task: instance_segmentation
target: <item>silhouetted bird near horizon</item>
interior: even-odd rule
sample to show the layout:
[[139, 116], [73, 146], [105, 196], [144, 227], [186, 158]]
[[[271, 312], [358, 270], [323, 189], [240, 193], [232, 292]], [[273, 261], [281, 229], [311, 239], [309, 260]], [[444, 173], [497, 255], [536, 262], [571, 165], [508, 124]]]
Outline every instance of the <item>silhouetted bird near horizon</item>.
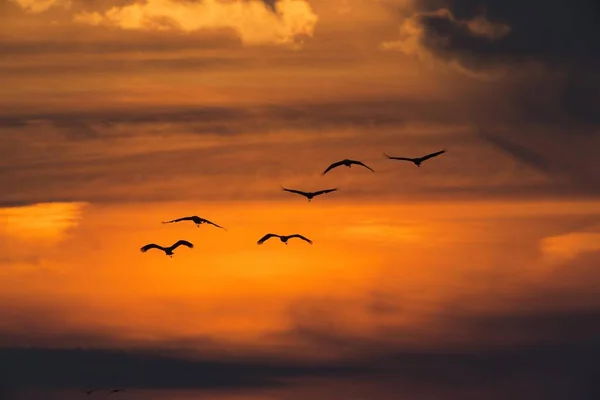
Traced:
[[281, 241], [282, 242], [287, 245], [287, 241], [292, 238], [299, 238], [311, 244], [312, 246], [313, 242], [311, 240], [303, 236], [298, 234], [288, 235], [280, 235], [269, 233], [268, 233], [259, 240], [258, 240], [257, 244], [261, 245], [262, 244], [269, 239], [273, 237], [278, 237]]
[[446, 150], [440, 150], [442, 151], [435, 152], [422, 157], [413, 158], [401, 157], [394, 157], [390, 156], [385, 153], [384, 154], [388, 159], [399, 160], [409, 161], [414, 163], [417, 167], [420, 167], [420, 164], [424, 161], [442, 154], [446, 152]]
[[203, 218], [194, 215], [194, 216], [183, 217], [169, 221], [163, 221], [162, 223], [164, 224], [169, 223], [173, 223], [183, 221], [193, 221], [197, 226], [198, 228], [202, 223], [210, 224], [216, 227], [226, 230], [227, 229], [223, 227]]
[[141, 248], [141, 252], [145, 252], [149, 250], [154, 248], [157, 249], [164, 251], [166, 255], [172, 257], [174, 253], [173, 252], [176, 248], [182, 245], [183, 245], [193, 249], [194, 245], [188, 241], [184, 240], [180, 240], [176, 242], [176, 243], [169, 247], [163, 247], [159, 245], [153, 243], [149, 244], [146, 245]]
[[298, 190], [292, 189], [288, 189], [284, 187], [282, 187], [283, 190], [289, 192], [301, 195], [307, 198], [309, 202], [316, 196], [332, 192], [338, 190], [337, 188], [327, 189], [322, 190], [314, 192], [306, 192]]
[[114, 389], [110, 391], [109, 394], [121, 392], [123, 392], [126, 390], [118, 389]]
[[88, 395], [90, 395], [94, 392], [96, 391], [94, 390], [87, 390], [84, 392]]
[[376, 172], [374, 170], [363, 163], [359, 161], [347, 159], [346, 159], [339, 161], [332, 164], [321, 174], [324, 175], [329, 171], [333, 169], [342, 165], [343, 165], [350, 168], [352, 164], [362, 166], [372, 171], [372, 172]]

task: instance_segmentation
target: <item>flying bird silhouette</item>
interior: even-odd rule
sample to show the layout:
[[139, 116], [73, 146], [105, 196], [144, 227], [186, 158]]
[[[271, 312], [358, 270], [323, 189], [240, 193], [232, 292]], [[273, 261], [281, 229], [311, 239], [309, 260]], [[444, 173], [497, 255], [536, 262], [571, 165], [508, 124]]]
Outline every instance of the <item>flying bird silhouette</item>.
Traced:
[[174, 253], [173, 252], [176, 248], [182, 245], [183, 245], [193, 249], [194, 245], [188, 241], [184, 240], [179, 240], [171, 246], [169, 247], [164, 247], [153, 243], [149, 244], [146, 245], [141, 248], [141, 252], [145, 252], [149, 250], [154, 248], [157, 249], [164, 251], [166, 255], [172, 257]]
[[321, 174], [324, 175], [329, 171], [335, 168], [343, 165], [350, 168], [353, 164], [362, 166], [374, 172], [374, 170], [363, 163], [359, 161], [347, 159], [346, 159], [339, 161], [332, 164]]
[[223, 227], [212, 222], [208, 220], [194, 215], [194, 216], [183, 217], [169, 221], [164, 221], [162, 222], [163, 224], [168, 223], [173, 223], [183, 221], [193, 221], [197, 226], [198, 227], [202, 224], [210, 224], [216, 227], [226, 230], [227, 229]]
[[414, 163], [417, 167], [420, 167], [420, 164], [426, 160], [440, 155], [446, 152], [446, 150], [440, 150], [442, 151], [435, 152], [422, 157], [413, 158], [401, 157], [394, 157], [390, 156], [385, 153], [384, 154], [388, 159], [399, 160], [409, 161]]
[[118, 389], [114, 389], [110, 391], [109, 394], [121, 392], [123, 392], [126, 390]]
[[332, 192], [338, 190], [337, 188], [327, 189], [322, 190], [314, 192], [306, 192], [298, 190], [285, 188], [286, 187], [282, 187], [283, 190], [289, 192], [301, 195], [307, 198], [309, 202], [316, 196]]
[[88, 395], [90, 395], [94, 392], [96, 391], [94, 390], [87, 390], [84, 392]]
[[269, 233], [268, 233], [259, 240], [258, 240], [257, 244], [261, 245], [262, 244], [269, 239], [273, 237], [278, 237], [281, 241], [282, 242], [287, 245], [287, 241], [292, 238], [299, 238], [311, 244], [313, 244], [313, 242], [309, 239], [299, 234], [285, 235], [280, 235]]

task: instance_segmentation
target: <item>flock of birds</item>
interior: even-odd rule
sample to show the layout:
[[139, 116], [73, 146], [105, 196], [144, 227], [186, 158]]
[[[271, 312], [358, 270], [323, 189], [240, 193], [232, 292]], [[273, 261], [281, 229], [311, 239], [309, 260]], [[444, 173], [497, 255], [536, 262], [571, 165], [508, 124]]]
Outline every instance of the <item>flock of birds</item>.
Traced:
[[[153, 243], [147, 244], [141, 248], [141, 252], [147, 252], [148, 250], [155, 249], [163, 251], [167, 256], [172, 257], [176, 248], [183, 246], [190, 248], [195, 247], [192, 243], [186, 240], [179, 240], [171, 246], [166, 247]], [[176, 223], [186, 221], [191, 221], [198, 227], [203, 224], [207, 224], [226, 231], [226, 228], [204, 218], [194, 215], [161, 222], [164, 224]], [[278, 238], [283, 243], [287, 245], [288, 240], [295, 238], [302, 239], [310, 244], [314, 243], [310, 239], [300, 234], [282, 235], [271, 233], [267, 233], [256, 242], [260, 245], [272, 238]], [[384, 153], [384, 156], [392, 160], [408, 161], [414, 163], [418, 168], [426, 160], [440, 155], [446, 152], [446, 150], [442, 150], [420, 157], [413, 158], [403, 157], [393, 157]], [[326, 189], [313, 192], [307, 192], [299, 190], [282, 187], [283, 191], [285, 191], [303, 196], [310, 202], [314, 197], [336, 191], [337, 188]], [[375, 172], [372, 168], [360, 161], [348, 159], [345, 159], [331, 164], [322, 174], [323, 176], [333, 169], [341, 166], [345, 166], [349, 168], [353, 165], [358, 165]], [[124, 389], [114, 389], [107, 392], [110, 394], [124, 392]], [[98, 392], [98, 390], [87, 390], [84, 392], [88, 395]]]
[[[190, 248], [195, 247], [192, 243], [186, 240], [179, 240], [170, 246], [166, 247], [153, 243], [141, 247], [141, 252], [147, 252], [148, 250], [155, 249], [163, 251], [167, 256], [172, 257], [176, 248], [183, 246]], [[297, 238], [312, 244], [313, 242], [308, 238], [300, 234], [282, 235], [272, 233], [268, 233], [256, 242], [260, 245], [272, 238], [279, 238], [281, 242], [287, 245], [288, 239]], [[395, 160], [408, 161], [414, 163], [418, 168], [424, 161], [440, 155], [446, 152], [446, 150], [442, 150], [420, 157], [413, 158], [403, 157], [395, 157], [384, 154], [388, 159]], [[198, 227], [203, 224], [208, 224], [226, 230], [225, 228], [206, 219], [194, 215], [175, 219], [168, 221], [163, 221], [164, 224], [186, 221], [192, 221]], [[358, 165], [368, 169], [373, 172], [376, 172], [361, 161], [347, 159], [333, 163], [325, 169], [322, 175], [326, 174], [333, 169], [341, 166], [345, 166], [349, 168], [353, 165]], [[311, 192], [307, 192], [299, 190], [282, 187], [283, 190], [292, 193], [306, 197], [310, 202], [314, 197], [336, 191], [338, 188], [327, 189]]]

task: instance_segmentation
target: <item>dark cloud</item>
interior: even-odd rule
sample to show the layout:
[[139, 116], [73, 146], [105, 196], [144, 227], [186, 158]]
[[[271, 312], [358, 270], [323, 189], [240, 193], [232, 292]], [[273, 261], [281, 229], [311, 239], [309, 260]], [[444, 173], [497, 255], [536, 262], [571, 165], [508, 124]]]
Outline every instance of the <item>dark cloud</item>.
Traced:
[[262, 0], [265, 4], [267, 8], [268, 8], [275, 13], [277, 12], [277, 0]]
[[501, 60], [540, 60], [545, 62], [569, 65], [574, 63], [583, 64], [600, 62], [600, 7], [595, 0], [560, 0], [549, 2], [542, 0], [535, 0], [524, 2], [516, 0], [419, 0], [418, 5], [425, 11], [432, 11], [442, 8], [448, 8], [457, 20], [470, 20], [483, 15], [491, 22], [506, 24], [512, 29], [508, 35], [492, 40], [486, 37], [478, 36], [444, 16], [421, 16], [422, 25], [427, 29], [425, 43], [437, 52], [463, 56], [469, 59], [472, 63]]
[[[579, 145], [573, 146], [567, 135], [556, 136], [550, 133], [541, 135], [533, 132], [523, 132], [519, 134], [518, 130], [510, 133], [489, 131], [480, 133], [481, 137], [488, 143], [519, 162], [543, 174], [552, 181], [556, 190], [571, 193], [576, 192], [596, 196], [600, 193], [600, 179], [598, 175], [600, 171], [600, 164], [596, 163], [597, 158], [593, 153]], [[582, 138], [592, 146], [599, 141], [593, 138]]]
[[[473, 317], [460, 323], [471, 338], [474, 332], [481, 336], [467, 347], [440, 346], [430, 349], [418, 349], [390, 342], [391, 332], [385, 337], [375, 335], [365, 338], [355, 338], [329, 325], [311, 329], [297, 329], [293, 331], [294, 339], [308, 341], [334, 353], [346, 348], [346, 356], [329, 361], [295, 361], [284, 353], [274, 356], [230, 357], [203, 357], [194, 352], [187, 356], [162, 350], [136, 350], [7, 348], [0, 350], [0, 387], [7, 389], [72, 389], [124, 387], [130, 389], [214, 389], [223, 390], [277, 387], [292, 390], [306, 378], [335, 381], [342, 385], [360, 381], [373, 383], [387, 394], [382, 398], [391, 399], [411, 388], [429, 389], [440, 399], [457, 399], [466, 391], [477, 392], [485, 398], [542, 399], [595, 399], [600, 393], [600, 385], [597, 381], [596, 359], [600, 356], [600, 311], [569, 312], [491, 317]], [[511, 339], [524, 337], [531, 339], [507, 345]], [[498, 337], [503, 337], [502, 345], [498, 346]], [[402, 331], [395, 331], [395, 335], [402, 335]]]
[[483, 134], [483, 138], [497, 148], [513, 157], [519, 161], [541, 172], [550, 177], [555, 177], [558, 172], [556, 167], [548, 160], [534, 151], [528, 148], [502, 138], [502, 137]]
[[[513, 66], [515, 72], [526, 68], [530, 73], [521, 77], [512, 96], [516, 112], [520, 110], [531, 120], [565, 123], [592, 126], [600, 124], [600, 79], [597, 74], [600, 64], [600, 4], [593, 0], [560, 0], [549, 2], [542, 0], [523, 1], [513, 0], [417, 0], [417, 6], [421, 14], [417, 17], [424, 30], [422, 45], [442, 59], [457, 61], [469, 70], [483, 71], [501, 66]], [[507, 25], [511, 29], [507, 34], [494, 37], [469, 28], [466, 22], [483, 18], [491, 24]], [[451, 14], [436, 12], [441, 9], [448, 9]], [[542, 65], [543, 69], [529, 68], [536, 64]], [[548, 88], [553, 88], [550, 105]]]
[[219, 388], [224, 389], [275, 386], [282, 384], [284, 379], [315, 376], [353, 375], [360, 371], [355, 366], [331, 365], [310, 365], [304, 366], [300, 363], [292, 363], [281, 361], [231, 359], [222, 361], [217, 359], [198, 359], [162, 354], [158, 351], [127, 351], [84, 349], [64, 349], [6, 348], [0, 350], [0, 370], [4, 372], [0, 378], [0, 387], [11, 388], [46, 388], [50, 389], [69, 388], [112, 388], [116, 387], [135, 388]]
[[452, 106], [441, 100], [415, 99], [403, 96], [383, 96], [373, 99], [353, 98], [327, 101], [299, 102], [284, 104], [263, 104], [244, 106], [177, 106], [82, 110], [70, 110], [47, 112], [20, 111], [0, 114], [0, 127], [12, 128], [25, 126], [31, 123], [47, 122], [62, 127], [73, 127], [77, 124], [119, 124], [174, 123], [202, 123], [205, 128], [196, 132], [217, 133], [227, 133], [271, 130], [275, 128], [298, 128], [313, 129], [349, 126], [389, 126], [418, 121], [456, 122], [461, 112], [461, 106]]

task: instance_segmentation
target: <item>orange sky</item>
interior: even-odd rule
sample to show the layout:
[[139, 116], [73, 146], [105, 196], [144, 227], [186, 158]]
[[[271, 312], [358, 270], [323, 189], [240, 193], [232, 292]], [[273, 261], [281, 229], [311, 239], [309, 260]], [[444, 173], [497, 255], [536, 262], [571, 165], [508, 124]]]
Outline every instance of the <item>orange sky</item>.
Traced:
[[[277, 15], [261, 1], [178, 0], [120, 1], [7, 0], [0, 5], [0, 185], [0, 347], [95, 348], [188, 348], [203, 354], [224, 350], [326, 360], [354, 353], [343, 346], [326, 346], [306, 332], [400, 346], [416, 349], [455, 346], [504, 345], [538, 340], [528, 331], [509, 337], [465, 326], [464, 319], [593, 309], [599, 305], [593, 289], [600, 278], [588, 265], [600, 249], [600, 187], [597, 157], [599, 124], [577, 121], [581, 115], [564, 105], [566, 78], [559, 66], [534, 59], [520, 63], [508, 57], [480, 62], [463, 49], [445, 52], [428, 41], [420, 16], [445, 19], [469, 34], [492, 42], [516, 34], [510, 21], [483, 14], [469, 18], [442, 8], [421, 15], [425, 0], [277, 0]], [[172, 260], [157, 251], [139, 252], [145, 243], [169, 245], [182, 238], [194, 243], [194, 249], [178, 248]], [[442, 149], [449, 152], [418, 167], [385, 159], [383, 155], [420, 156]], [[315, 245], [293, 240], [286, 246], [274, 239], [259, 247], [255, 242], [266, 233], [304, 233]], [[164, 226], [160, 221], [195, 214], [227, 227], [227, 231], [186, 222]], [[339, 168], [322, 177], [321, 172], [332, 162], [345, 158], [360, 159], [375, 170]], [[305, 190], [340, 189], [312, 201], [281, 191], [281, 186]]]

